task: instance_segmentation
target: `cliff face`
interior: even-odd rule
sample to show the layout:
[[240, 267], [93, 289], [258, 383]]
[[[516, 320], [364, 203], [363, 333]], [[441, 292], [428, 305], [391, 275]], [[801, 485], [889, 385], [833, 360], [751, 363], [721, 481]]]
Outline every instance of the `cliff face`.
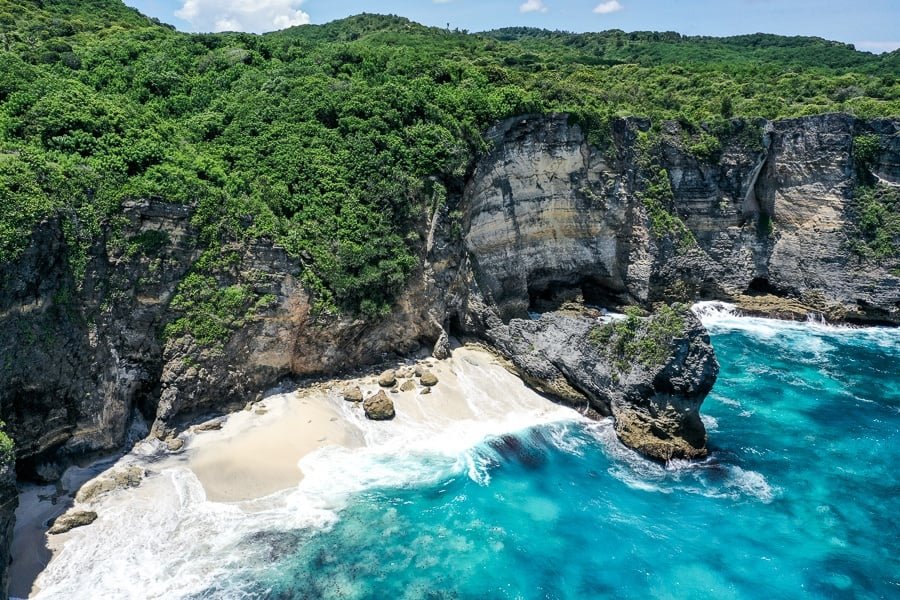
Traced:
[[[663, 143], [674, 195], [675, 210], [698, 239], [698, 252], [687, 253], [659, 267], [657, 279], [663, 286], [680, 279], [690, 284], [689, 295], [747, 302], [751, 310], [755, 304], [745, 296], [767, 294], [792, 300], [833, 320], [900, 323], [900, 282], [897, 255], [876, 260], [860, 256], [851, 250], [860, 220], [853, 210], [853, 199], [868, 178], [887, 186], [897, 186], [897, 165], [900, 160], [900, 122], [888, 120], [862, 121], [846, 115], [836, 114], [760, 124], [763, 147], [757, 152], [748, 152], [740, 136], [725, 145], [718, 163], [703, 163], [668, 141], [678, 136], [675, 126]], [[870, 165], [862, 165], [853, 145], [860, 136], [874, 136], [880, 148]]]
[[[746, 302], [757, 294], [774, 294], [799, 306], [850, 319], [899, 322], [900, 286], [896, 260], [865, 260], [846, 249], [854, 219], [849, 205], [862, 176], [853, 145], [860, 134], [877, 136], [880, 150], [867, 168], [884, 186], [900, 183], [900, 144], [895, 121], [864, 122], [842, 114], [767, 123], [736, 123], [716, 155], [699, 158], [684, 141], [689, 134], [675, 124], [663, 124], [650, 160], [643, 141], [650, 123], [624, 119], [613, 126], [611, 147], [601, 152], [590, 146], [580, 128], [563, 115], [512, 118], [487, 132], [492, 149], [478, 161], [463, 193], [418, 225], [426, 242], [421, 267], [387, 319], [372, 321], [352, 317], [318, 318], [299, 279], [300, 264], [266, 241], [227, 248], [238, 258], [220, 273], [218, 285], [243, 284], [271, 301], [243, 321], [223, 344], [204, 348], [187, 335], [165, 340], [161, 330], [178, 315], [170, 305], [178, 285], [200, 257], [191, 208], [153, 200], [126, 205], [123, 218], [91, 246], [82, 287], [75, 284], [61, 227], [51, 219], [35, 231], [30, 248], [17, 262], [0, 266], [0, 346], [4, 360], [0, 374], [0, 414], [16, 440], [21, 474], [53, 480], [59, 458], [119, 447], [129, 434], [142, 435], [149, 426], [162, 438], [172, 432], [179, 414], [240, 406], [285, 375], [329, 373], [431, 346], [449, 329], [491, 340], [490, 330], [581, 296], [586, 303], [606, 306], [714, 298]], [[687, 244], [655, 229], [653, 211], [646, 199], [648, 181], [663, 167], [672, 193], [667, 210], [682, 221], [692, 236]], [[158, 244], [136, 244], [155, 231]]]
[[[621, 121], [614, 131], [614, 146], [603, 153], [590, 148], [580, 128], [561, 116], [509, 120], [488, 133], [494, 148], [479, 165], [467, 194], [470, 227], [466, 240], [482, 290], [500, 306], [502, 317], [523, 316], [526, 309], [568, 291], [600, 304], [713, 298], [741, 302], [754, 295], [769, 294], [795, 301], [836, 320], [900, 323], [900, 282], [897, 259], [867, 260], [850, 251], [855, 226], [851, 202], [862, 179], [870, 175], [885, 185], [899, 185], [900, 123], [888, 120], [864, 122], [847, 115], [829, 115], [773, 122], [734, 123], [732, 131], [722, 137], [722, 148], [712, 156], [698, 157], [684, 140], [691, 135], [674, 123], [663, 123], [656, 148], [647, 152], [637, 140], [649, 130], [649, 123], [633, 120]], [[664, 169], [672, 193], [665, 208], [685, 225], [691, 239], [685, 243], [677, 229], [664, 236], [655, 231], [647, 187], [659, 169]], [[854, 153], [854, 141], [859, 135], [877, 136], [880, 150], [865, 174]]]
[[[623, 119], [612, 128], [610, 146], [601, 152], [588, 144], [581, 129], [564, 115], [512, 118], [487, 132], [492, 149], [478, 161], [464, 191], [418, 224], [423, 242], [421, 265], [387, 319], [317, 316], [299, 277], [302, 265], [265, 240], [225, 247], [234, 258], [217, 273], [217, 286], [240, 284], [267, 301], [244, 316], [222, 344], [201, 345], [189, 335], [163, 336], [163, 328], [181, 314], [171, 305], [180, 284], [202, 255], [189, 207], [156, 201], [131, 202], [89, 250], [84, 277], [75, 280], [66, 238], [57, 221], [46, 221], [34, 233], [30, 248], [14, 263], [0, 266], [0, 414], [16, 443], [20, 476], [53, 481], [71, 457], [113, 449], [150, 431], [163, 439], [178, 430], [180, 417], [198, 411], [238, 408], [284, 376], [331, 373], [422, 349], [442, 351], [448, 332], [478, 336], [506, 355], [535, 387], [593, 413], [614, 416], [622, 440], [654, 457], [703, 456], [706, 436], [697, 410], [716, 377], [717, 365], [703, 328], [688, 314], [664, 345], [665, 359], [623, 370], [596, 339], [597, 317], [583, 304], [608, 306], [714, 298], [750, 303], [757, 294], [771, 294], [796, 306], [854, 320], [900, 323], [900, 281], [897, 261], [863, 259], [846, 250], [853, 226], [852, 197], [863, 174], [853, 148], [858, 135], [877, 136], [880, 150], [866, 168], [883, 185], [900, 185], [900, 145], [897, 121], [864, 122], [842, 114], [769, 123], [737, 123], [723, 139], [720, 151], [698, 157], [685, 140], [696, 134], [665, 123], [652, 150], [645, 148], [650, 123]], [[672, 190], [663, 200], [651, 196], [651, 187]], [[529, 319], [529, 311], [545, 313], [540, 320]], [[666, 182], [653, 178], [664, 168]]]
[[505, 122], [487, 133], [493, 149], [480, 163], [466, 193], [467, 234], [465, 243], [484, 293], [498, 305], [502, 319], [525, 316], [530, 306], [550, 301], [567, 291], [578, 290], [597, 302], [620, 304], [647, 298], [639, 282], [646, 279], [646, 264], [639, 250], [647, 250], [634, 228], [636, 205], [630, 197], [629, 173], [612, 168], [601, 154], [593, 152], [577, 127], [570, 127], [564, 115], [552, 117], [518, 119]]
[[7, 599], [9, 583], [7, 568], [11, 561], [10, 548], [15, 522], [14, 516], [18, 503], [18, 491], [16, 485], [15, 469], [13, 462], [5, 458], [0, 458], [0, 598]]

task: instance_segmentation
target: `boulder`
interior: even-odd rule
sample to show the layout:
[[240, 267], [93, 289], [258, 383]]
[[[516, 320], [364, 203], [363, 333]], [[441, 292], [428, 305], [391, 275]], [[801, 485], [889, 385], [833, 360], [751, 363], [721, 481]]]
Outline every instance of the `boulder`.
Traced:
[[166, 440], [167, 449], [171, 452], [178, 452], [183, 448], [184, 444], [184, 440], [182, 438], [174, 437]]
[[362, 392], [359, 386], [354, 386], [356, 387], [349, 388], [344, 391], [343, 396], [344, 400], [351, 402], [362, 402], [363, 398]]
[[428, 370], [424, 370], [421, 376], [420, 380], [423, 386], [430, 387], [437, 385], [438, 379], [436, 375], [432, 371]]
[[201, 432], [216, 431], [221, 430], [224, 424], [224, 418], [218, 418], [194, 426], [194, 431], [199, 433]]
[[382, 373], [379, 377], [378, 382], [379, 386], [388, 388], [394, 386], [396, 382], [396, 372], [392, 369], [388, 369]]
[[367, 418], [371, 420], [389, 420], [394, 418], [395, 414], [393, 401], [385, 394], [384, 390], [380, 390], [375, 394], [366, 399], [363, 404], [364, 411]]
[[[133, 487], [137, 487], [141, 482], [146, 473], [144, 469], [138, 466], [131, 466], [94, 479], [85, 484], [78, 492], [76, 496], [76, 501], [80, 503], [86, 503], [91, 502], [102, 495], [115, 490]], [[178, 438], [174, 438], [170, 441], [178, 440]]]
[[400, 386], [400, 391], [407, 392], [415, 390], [416, 386], [415, 381], [408, 379], [403, 382]]
[[449, 358], [451, 354], [451, 348], [448, 335], [445, 330], [442, 329], [433, 349], [432, 356], [437, 359], [441, 360]]
[[93, 511], [69, 511], [55, 519], [52, 526], [47, 533], [52, 534], [59, 534], [68, 532], [72, 529], [90, 524], [95, 521], [98, 515]]

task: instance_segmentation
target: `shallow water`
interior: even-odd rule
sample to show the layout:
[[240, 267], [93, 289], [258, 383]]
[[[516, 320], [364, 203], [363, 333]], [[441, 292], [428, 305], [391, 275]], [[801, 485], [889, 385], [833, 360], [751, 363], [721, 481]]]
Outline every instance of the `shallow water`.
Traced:
[[[884, 329], [845, 329], [744, 318], [707, 308], [703, 313], [722, 367], [718, 382], [703, 407], [713, 455], [706, 462], [659, 465], [640, 458], [616, 442], [610, 422], [584, 422], [571, 413], [531, 414], [525, 406], [521, 418], [493, 423], [496, 435], [461, 431], [443, 440], [431, 432], [412, 446], [382, 438], [363, 451], [325, 450], [300, 462], [308, 476], [298, 491], [241, 506], [207, 503], [190, 472], [174, 470], [145, 485], [171, 486], [169, 503], [136, 510], [132, 502], [110, 507], [103, 518], [123, 523], [117, 539], [80, 538], [65, 567], [46, 574], [44, 597], [72, 597], [73, 590], [91, 591], [91, 597], [276, 598], [789, 598], [900, 598], [900, 479], [900, 331]], [[86, 552], [121, 557], [121, 564], [86, 570], [76, 558]]]

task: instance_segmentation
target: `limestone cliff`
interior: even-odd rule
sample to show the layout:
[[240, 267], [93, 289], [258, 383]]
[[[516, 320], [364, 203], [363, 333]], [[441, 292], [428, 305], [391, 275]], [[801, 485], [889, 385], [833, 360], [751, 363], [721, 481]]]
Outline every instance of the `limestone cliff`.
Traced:
[[[835, 317], [896, 323], [900, 318], [900, 284], [896, 260], [868, 261], [847, 251], [849, 203], [861, 176], [853, 142], [859, 134], [877, 135], [880, 151], [868, 168], [886, 186], [900, 182], [900, 145], [897, 121], [865, 122], [843, 114], [767, 123], [734, 122], [718, 153], [700, 159], [685, 141], [692, 135], [671, 122], [662, 125], [650, 150], [644, 141], [651, 124], [637, 119], [615, 122], [607, 149], [590, 147], [582, 130], [563, 114], [510, 119], [486, 133], [491, 149], [476, 163], [464, 189], [417, 226], [425, 240], [421, 265], [387, 319], [316, 316], [300, 279], [301, 264], [265, 240], [225, 248], [234, 258], [218, 273], [218, 286], [241, 283], [268, 302], [245, 316], [224, 343], [209, 347], [183, 335], [165, 339], [162, 328], [178, 314], [170, 304], [179, 284], [201, 255], [191, 207], [155, 201], [132, 201], [91, 247], [83, 281], [75, 282], [61, 226], [51, 219], [36, 229], [29, 249], [14, 263], [0, 266], [3, 293], [0, 297], [0, 412], [17, 444], [21, 475], [52, 480], [65, 457], [118, 448], [131, 433], [169, 435], [181, 414], [239, 406], [284, 376], [330, 373], [430, 346], [448, 329], [490, 340], [489, 331], [531, 311], [545, 312], [572, 298], [607, 307], [706, 298], [742, 300], [764, 292]], [[691, 233], [658, 231], [646, 195], [656, 168], [664, 168], [672, 194], [665, 208]]]
[[[711, 155], [691, 152], [691, 134], [675, 123], [665, 123], [653, 133], [649, 122], [634, 119], [617, 122], [609, 147], [602, 152], [589, 146], [582, 130], [564, 115], [512, 119], [488, 133], [494, 149], [481, 160], [467, 191], [468, 245], [483, 292], [499, 306], [502, 317], [523, 316], [527, 308], [569, 291], [601, 305], [710, 298], [737, 301], [762, 293], [795, 300], [836, 320], [900, 323], [900, 262], [896, 257], [872, 261], [850, 251], [854, 225], [850, 207], [858, 185], [869, 174], [888, 187], [899, 185], [900, 123], [890, 120], [865, 121], [839, 114], [771, 122], [731, 122], [731, 130], [721, 135], [721, 148]], [[879, 151], [866, 174], [854, 154], [854, 140], [861, 135], [876, 135]], [[662, 169], [668, 198], [650, 198], [649, 188]]]

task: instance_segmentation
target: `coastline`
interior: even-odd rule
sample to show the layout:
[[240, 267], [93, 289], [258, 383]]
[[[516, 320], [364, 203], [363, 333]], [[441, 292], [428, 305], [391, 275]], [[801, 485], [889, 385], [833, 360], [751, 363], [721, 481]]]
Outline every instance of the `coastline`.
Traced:
[[[512, 431], [538, 421], [580, 418], [578, 413], [540, 396], [506, 368], [501, 359], [481, 346], [455, 347], [450, 358], [441, 361], [432, 358], [396, 365], [403, 376], [391, 390], [378, 386], [378, 373], [317, 383], [290, 392], [270, 395], [240, 411], [189, 427], [180, 437], [184, 447], [172, 452], [159, 440], [140, 441], [131, 452], [114, 461], [107, 459], [65, 475], [60, 486], [32, 486], [22, 491], [14, 542], [20, 550], [12, 567], [12, 597], [32, 597], [40, 591], [46, 566], [62, 555], [70, 543], [77, 545], [104, 525], [104, 514], [118, 510], [128, 502], [153, 506], [172, 490], [164, 485], [167, 473], [188, 471], [199, 484], [191, 501], [227, 507], [223, 510], [251, 513], [282, 504], [299, 489], [354, 488], [353, 477], [371, 483], [363, 466], [357, 473], [353, 466], [361, 455], [406, 450], [438, 449], [453, 454], [495, 431]], [[111, 490], [83, 503], [73, 502], [78, 491], [97, 479], [137, 466], [146, 472], [139, 486]], [[358, 386], [366, 398], [383, 388], [394, 403], [397, 415], [392, 421], [372, 422], [363, 415], [362, 403], [343, 400], [344, 391]], [[76, 510], [91, 509], [99, 514], [96, 523], [61, 534], [47, 535], [48, 521], [73, 506]], [[426, 387], [411, 374], [416, 364], [437, 376], [438, 385]], [[345, 480], [333, 486], [334, 467]], [[336, 464], [329, 466], [330, 455], [338, 455]], [[414, 386], [399, 387], [404, 381], [414, 381]]]

